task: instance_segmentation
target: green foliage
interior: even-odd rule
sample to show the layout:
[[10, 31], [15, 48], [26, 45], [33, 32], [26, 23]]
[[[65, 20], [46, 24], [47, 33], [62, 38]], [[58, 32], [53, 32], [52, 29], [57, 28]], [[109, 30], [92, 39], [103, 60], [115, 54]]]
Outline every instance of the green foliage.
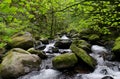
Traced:
[[32, 33], [34, 37], [53, 37], [57, 32], [68, 31], [73, 30], [73, 29], [79, 32], [86, 28], [88, 29], [92, 29], [94, 33], [105, 35], [113, 34], [112, 33], [114, 27], [114, 30], [120, 31], [120, 26], [119, 28], [120, 20], [120, 16], [119, 18], [120, 12], [119, 7], [120, 9], [120, 3], [118, 0], [114, 1], [110, 0], [105, 1], [105, 0], [100, 1], [100, 0], [56, 0], [3, 0], [1, 1], [0, 2], [0, 33], [1, 39], [0, 37], [1, 46], [4, 46], [8, 40], [9, 42], [10, 40], [9, 38], [15, 33], [21, 31], [28, 31]]

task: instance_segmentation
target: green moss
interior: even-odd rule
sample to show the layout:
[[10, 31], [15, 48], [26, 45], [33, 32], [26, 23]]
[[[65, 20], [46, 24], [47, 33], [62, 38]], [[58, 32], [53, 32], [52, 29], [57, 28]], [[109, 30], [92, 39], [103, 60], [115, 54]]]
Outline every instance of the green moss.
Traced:
[[55, 57], [52, 61], [54, 67], [58, 69], [64, 68], [73, 67], [77, 62], [77, 58], [74, 53], [66, 53]]
[[99, 36], [96, 34], [93, 34], [89, 35], [88, 39], [91, 40], [95, 40], [99, 39]]
[[95, 67], [96, 63], [96, 61], [90, 56], [85, 52], [87, 51], [82, 50], [84, 49], [79, 48], [73, 44], [71, 46], [71, 50], [81, 59], [90, 66], [93, 67]]
[[120, 37], [119, 37], [115, 40], [114, 47], [112, 49], [113, 52], [120, 52]]
[[92, 46], [84, 40], [74, 40], [73, 43], [74, 44], [78, 47], [86, 50], [90, 50], [90, 46]]

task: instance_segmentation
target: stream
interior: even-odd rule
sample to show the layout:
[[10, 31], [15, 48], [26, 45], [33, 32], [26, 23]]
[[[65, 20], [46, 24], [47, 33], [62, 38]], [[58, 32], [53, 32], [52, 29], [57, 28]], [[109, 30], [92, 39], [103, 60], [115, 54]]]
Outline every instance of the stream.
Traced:
[[[97, 60], [97, 63], [96, 68], [93, 72], [89, 73], [85, 74], [87, 73], [75, 73], [71, 75], [67, 74], [68, 72], [69, 74], [69, 71], [63, 72], [59, 71], [54, 69], [52, 65], [52, 61], [53, 57], [60, 55], [60, 53], [46, 53], [48, 57], [47, 59], [42, 60], [42, 62], [40, 66], [41, 70], [40, 68], [40, 71], [34, 71], [26, 75], [20, 77], [17, 79], [120, 79], [120, 64], [119, 62], [115, 62], [114, 60], [114, 62], [105, 60], [104, 57], [103, 57], [101, 52], [106, 52], [110, 53], [105, 47], [96, 45], [94, 45], [91, 47], [92, 53], [89, 54], [93, 57], [93, 58]], [[51, 47], [54, 47], [54, 44], [56, 43], [52, 42], [50, 43], [49, 43], [43, 51], [45, 52], [49, 50], [48, 49]], [[59, 51], [65, 52], [63, 51], [71, 52], [71, 50], [69, 49], [59, 49]]]

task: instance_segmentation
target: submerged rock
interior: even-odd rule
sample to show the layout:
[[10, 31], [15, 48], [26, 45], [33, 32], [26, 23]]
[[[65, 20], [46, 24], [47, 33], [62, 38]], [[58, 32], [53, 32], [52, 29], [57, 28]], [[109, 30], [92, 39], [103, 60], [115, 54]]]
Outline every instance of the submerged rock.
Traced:
[[47, 56], [47, 55], [40, 50], [36, 50], [35, 48], [31, 48], [26, 51], [30, 52], [32, 54], [36, 54], [37, 55], [41, 58], [43, 59], [48, 57]]
[[62, 54], [58, 56], [54, 57], [53, 61], [52, 59], [53, 67], [55, 67], [57, 69], [69, 68], [74, 66], [77, 62], [77, 58], [74, 53], [64, 53], [66, 54]]
[[59, 39], [57, 40], [54, 46], [59, 48], [60, 49], [69, 49], [70, 46], [72, 42], [69, 38], [64, 35], [65, 36], [63, 36]]
[[3, 59], [2, 63], [0, 65], [0, 75], [5, 79], [13, 79], [20, 76], [30, 72], [34, 70], [39, 70], [40, 67], [39, 66], [41, 61], [39, 57], [38, 56], [34, 54], [30, 54], [30, 53], [22, 49], [18, 48], [13, 48], [15, 49], [11, 49], [10, 52], [9, 50]]
[[106, 76], [101, 79], [115, 79], [110, 76]]
[[33, 47], [33, 40], [32, 35], [28, 32], [20, 32], [22, 33], [18, 33], [12, 36], [11, 39], [12, 39], [11, 42], [8, 43], [8, 47], [9, 46], [13, 48], [20, 48], [27, 49], [31, 47]]
[[[71, 47], [70, 47], [74, 54], [75, 53], [76, 54], [80, 61], [82, 61], [88, 65], [89, 66], [93, 68], [95, 68], [97, 61], [96, 63], [95, 59], [93, 59], [89, 54], [88, 55], [86, 51], [80, 48], [73, 44], [72, 43]], [[82, 64], [81, 62], [80, 64]]]

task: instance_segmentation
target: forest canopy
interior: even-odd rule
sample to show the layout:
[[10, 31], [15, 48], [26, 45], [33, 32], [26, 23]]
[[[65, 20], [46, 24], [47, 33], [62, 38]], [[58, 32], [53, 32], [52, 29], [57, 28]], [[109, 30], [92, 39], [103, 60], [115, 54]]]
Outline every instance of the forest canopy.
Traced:
[[108, 35], [112, 33], [114, 31], [120, 31], [120, 26], [119, 28], [120, 20], [120, 1], [118, 0], [1, 0], [0, 3], [0, 47], [5, 46], [7, 42], [11, 41], [10, 38], [12, 35], [18, 32], [23, 31], [27, 31], [33, 34], [34, 38], [35, 36], [44, 37], [54, 37], [54, 35], [60, 32], [64, 31], [68, 32], [71, 30], [75, 30], [79, 32], [83, 30], [81, 29], [92, 29], [94, 33], [98, 33], [104, 35]]

